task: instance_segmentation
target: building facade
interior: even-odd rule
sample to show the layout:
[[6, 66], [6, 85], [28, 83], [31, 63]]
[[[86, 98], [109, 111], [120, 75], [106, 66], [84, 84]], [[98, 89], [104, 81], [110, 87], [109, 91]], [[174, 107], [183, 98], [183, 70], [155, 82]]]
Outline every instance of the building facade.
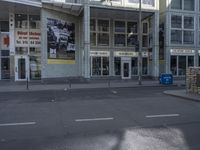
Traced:
[[[130, 79], [138, 76], [138, 64], [139, 16], [139, 0], [46, 0], [2, 0], [0, 3], [0, 37], [1, 41], [0, 46], [0, 79], [3, 80], [5, 79], [17, 81], [32, 80], [43, 80], [55, 78], [64, 78], [68, 77], [83, 78], [105, 78], [109, 77], [126, 79]], [[141, 26], [142, 42], [142, 76], [159, 77], [159, 0], [142, 0], [142, 21]]]
[[160, 67], [160, 72], [165, 72], [174, 74], [173, 76], [181, 77], [186, 75], [186, 68], [193, 66], [199, 66], [200, 64], [199, 54], [200, 42], [200, 4], [199, 0], [160, 0], [160, 30], [161, 28], [160, 35]]

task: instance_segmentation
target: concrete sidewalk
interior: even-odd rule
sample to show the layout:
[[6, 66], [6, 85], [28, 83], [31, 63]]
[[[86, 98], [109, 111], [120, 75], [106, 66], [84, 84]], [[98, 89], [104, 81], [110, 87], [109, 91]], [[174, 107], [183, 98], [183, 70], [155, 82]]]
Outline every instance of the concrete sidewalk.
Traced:
[[[97, 82], [79, 83], [65, 83], [53, 84], [35, 83], [29, 83], [28, 90], [27, 87], [26, 82], [22, 83], [9, 82], [7, 83], [4, 82], [2, 85], [0, 82], [0, 92], [11, 92], [34, 91], [38, 91], [57, 90], [61, 90], [78, 89], [82, 89], [101, 88], [118, 88], [123, 87], [121, 88], [130, 87], [134, 87], [159, 86], [167, 86], [159, 84], [159, 82], [155, 80], [146, 80], [142, 81], [142, 85], [138, 85], [138, 81], [136, 80], [117, 80], [107, 81], [105, 80], [101, 82]], [[177, 80], [176, 82], [175, 80], [173, 85], [167, 85], [170, 86], [183, 86], [185, 85], [185, 81], [181, 80]]]
[[171, 90], [165, 91], [162, 93], [173, 96], [178, 97], [189, 100], [200, 102], [200, 95], [196, 94], [187, 93], [185, 89], [183, 90]]

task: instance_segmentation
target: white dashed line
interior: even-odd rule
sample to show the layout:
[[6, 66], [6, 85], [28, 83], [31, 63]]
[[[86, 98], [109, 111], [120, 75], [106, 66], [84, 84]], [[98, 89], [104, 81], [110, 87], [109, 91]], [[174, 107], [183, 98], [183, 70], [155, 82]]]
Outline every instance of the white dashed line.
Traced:
[[114, 120], [114, 118], [110, 117], [112, 118], [98, 118], [84, 119], [77, 119], [74, 121], [78, 122], [82, 122], [93, 121], [101, 121]]
[[148, 115], [144, 117], [149, 118], [155, 118], [168, 117], [177, 117], [181, 115], [179, 114], [162, 114], [160, 115]]
[[20, 123], [10, 123], [0, 124], [0, 127], [9, 126], [18, 126], [31, 125], [35, 125], [37, 123], [35, 122], [24, 122]]

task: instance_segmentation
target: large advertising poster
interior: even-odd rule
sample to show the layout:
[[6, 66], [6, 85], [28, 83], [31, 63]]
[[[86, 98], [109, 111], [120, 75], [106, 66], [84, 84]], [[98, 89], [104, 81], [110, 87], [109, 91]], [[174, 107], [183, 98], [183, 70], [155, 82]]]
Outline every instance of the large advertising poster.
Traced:
[[48, 53], [48, 64], [75, 64], [75, 24], [70, 22], [66, 22], [66, 21], [49, 18], [47, 18], [47, 35]]

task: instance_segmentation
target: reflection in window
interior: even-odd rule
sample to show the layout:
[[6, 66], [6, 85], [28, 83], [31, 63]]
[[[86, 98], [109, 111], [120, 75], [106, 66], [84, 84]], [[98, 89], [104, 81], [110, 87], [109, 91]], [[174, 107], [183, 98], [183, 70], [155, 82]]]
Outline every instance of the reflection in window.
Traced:
[[123, 21], [115, 21], [115, 32], [125, 33], [125, 22]]
[[182, 9], [182, 0], [172, 0], [171, 3], [171, 8], [174, 9]]
[[96, 76], [101, 75], [101, 57], [92, 57], [92, 75]]
[[92, 33], [91, 31], [90, 36], [90, 42], [91, 46], [96, 46], [96, 33]]
[[194, 0], [184, 0], [184, 10], [194, 11]]
[[128, 35], [130, 33], [137, 33], [138, 29], [137, 28], [137, 22], [128, 22], [127, 25], [127, 31]]
[[177, 75], [177, 56], [171, 56], [171, 62], [170, 69], [171, 67], [171, 72], [173, 75]]
[[148, 72], [147, 71], [148, 63], [147, 58], [142, 58], [142, 75], [147, 75]]
[[115, 46], [125, 46], [125, 34], [115, 34], [114, 40], [115, 42]]
[[192, 17], [184, 16], [184, 28], [187, 29], [194, 29], [194, 17]]
[[184, 44], [194, 44], [194, 32], [192, 31], [184, 31]]
[[182, 28], [182, 16], [172, 15], [171, 18], [171, 27], [174, 28]]
[[138, 75], [138, 58], [132, 58], [132, 68], [131, 66], [132, 72], [131, 70], [132, 74], [133, 75]]
[[98, 45], [101, 46], [109, 46], [109, 34], [105, 33], [98, 33]]
[[21, 28], [25, 29], [28, 28], [28, 19], [27, 15], [23, 14], [16, 14], [15, 17], [15, 27], [17, 28]]
[[90, 21], [90, 31], [96, 31], [96, 20], [92, 19]]
[[40, 16], [36, 15], [30, 15], [29, 18], [30, 29], [40, 29]]
[[132, 46], [136, 45], [136, 44], [138, 40], [138, 36], [133, 34], [131, 34], [127, 36], [127, 44], [128, 46]]
[[107, 20], [98, 20], [98, 31], [103, 32], [109, 32], [109, 21]]
[[181, 44], [182, 42], [182, 31], [180, 30], [171, 30], [171, 43], [174, 44]]
[[114, 61], [115, 75], [121, 75], [121, 57], [116, 57], [115, 56]]
[[186, 73], [186, 56], [179, 56], [178, 63], [178, 75], [185, 75]]

